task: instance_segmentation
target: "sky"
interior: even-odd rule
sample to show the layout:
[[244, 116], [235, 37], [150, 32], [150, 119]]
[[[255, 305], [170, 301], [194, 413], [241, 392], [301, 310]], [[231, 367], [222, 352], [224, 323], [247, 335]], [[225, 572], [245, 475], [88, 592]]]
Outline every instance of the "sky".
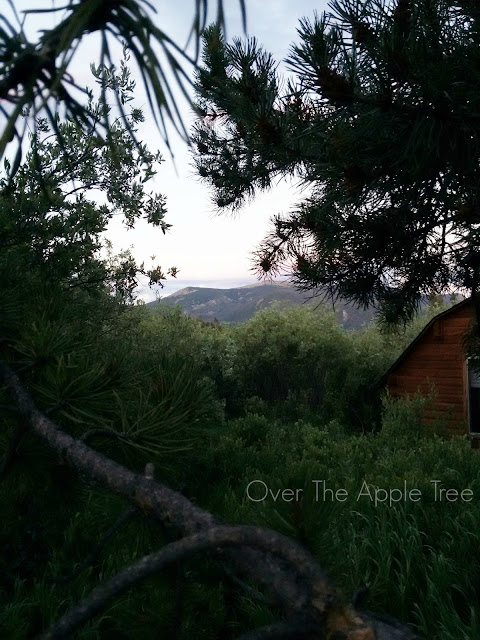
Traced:
[[[174, 157], [173, 161], [148, 111], [147, 102], [139, 80], [135, 106], [144, 107], [147, 120], [139, 131], [139, 139], [147, 143], [151, 150], [159, 149], [165, 157], [154, 180], [148, 183], [153, 190], [164, 194], [167, 198], [167, 222], [173, 226], [166, 235], [141, 220], [133, 230], [127, 231], [119, 220], [112, 221], [107, 233], [116, 252], [130, 247], [134, 256], [148, 267], [152, 264], [150, 256], [156, 256], [155, 263], [166, 269], [174, 265], [180, 270], [176, 282], [168, 281], [160, 295], [165, 295], [181, 287], [193, 284], [199, 286], [231, 286], [254, 281], [252, 254], [268, 231], [270, 218], [275, 214], [289, 211], [301, 198], [300, 185], [281, 180], [270, 192], [259, 194], [233, 217], [229, 214], [220, 214], [215, 210], [208, 185], [201, 183], [195, 174], [189, 149], [184, 141], [172, 131], [170, 141]], [[325, 0], [246, 0], [247, 18], [247, 36], [254, 36], [279, 62], [288, 55], [291, 43], [295, 41], [299, 18], [306, 17], [312, 19], [315, 12], [320, 14], [328, 8]], [[194, 12], [195, 0], [150, 0], [158, 10], [158, 25], [177, 42], [182, 44], [186, 42]], [[75, 80], [87, 82], [90, 78], [89, 65], [94, 59], [93, 51], [97, 52], [95, 36], [89, 36], [78, 51], [72, 70]], [[223, 0], [226, 11], [227, 39], [244, 36], [239, 2], [235, 0]], [[49, 15], [28, 17], [27, 28], [30, 35], [34, 29], [49, 28], [62, 15], [58, 11], [58, 18]], [[58, 0], [14, 0], [17, 11], [66, 4]], [[193, 123], [193, 115], [187, 103], [182, 102], [182, 115], [187, 125]], [[149, 292], [143, 285], [141, 293], [146, 300], [154, 298], [157, 292]], [[209, 0], [209, 7], [215, 11], [217, 0]], [[7, 0], [0, 0], [0, 5], [6, 5]]]

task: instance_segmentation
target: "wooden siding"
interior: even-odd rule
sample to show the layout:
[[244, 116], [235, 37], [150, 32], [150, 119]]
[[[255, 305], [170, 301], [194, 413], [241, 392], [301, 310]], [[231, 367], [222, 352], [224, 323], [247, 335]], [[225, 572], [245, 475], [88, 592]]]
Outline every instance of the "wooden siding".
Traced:
[[437, 398], [424, 412], [425, 423], [430, 423], [439, 417], [443, 417], [449, 420], [447, 429], [453, 433], [468, 433], [468, 402], [467, 397], [468, 387], [466, 363], [463, 348], [463, 340], [470, 327], [473, 316], [473, 304], [463, 304], [439, 315], [438, 320], [434, 319], [426, 329], [402, 356], [387, 374], [386, 383], [391, 395], [398, 397], [416, 393], [428, 394], [433, 386]]

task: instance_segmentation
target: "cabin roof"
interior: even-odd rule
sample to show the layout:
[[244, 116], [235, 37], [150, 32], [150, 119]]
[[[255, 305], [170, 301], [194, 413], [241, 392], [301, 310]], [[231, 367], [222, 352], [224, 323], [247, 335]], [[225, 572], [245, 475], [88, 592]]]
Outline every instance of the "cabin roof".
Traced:
[[422, 330], [407, 347], [383, 375], [376, 386], [381, 387], [385, 385], [387, 380], [388, 375], [390, 375], [410, 353], [415, 347], [419, 343], [435, 322], [442, 318], [447, 316], [472, 302], [472, 298], [469, 297], [454, 305], [433, 317]]

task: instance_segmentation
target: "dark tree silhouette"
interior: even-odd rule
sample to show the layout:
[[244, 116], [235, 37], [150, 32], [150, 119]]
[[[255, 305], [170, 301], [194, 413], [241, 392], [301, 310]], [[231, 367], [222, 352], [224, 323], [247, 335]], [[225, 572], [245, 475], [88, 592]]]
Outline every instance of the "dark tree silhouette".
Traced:
[[480, 15], [477, 3], [460, 0], [456, 2], [395, 0], [336, 0], [330, 4], [331, 12], [300, 23], [298, 43], [293, 45], [287, 62], [294, 77], [287, 83], [280, 83], [274, 60], [254, 41], [227, 44], [218, 29], [212, 27], [204, 34], [204, 66], [198, 74], [197, 86], [199, 122], [194, 137], [198, 154], [195, 162], [200, 176], [215, 189], [215, 201], [220, 209], [236, 209], [257, 191], [273, 187], [278, 176], [292, 176], [306, 187], [308, 195], [289, 214], [275, 216], [271, 233], [257, 253], [256, 265], [261, 275], [284, 269], [293, 273], [293, 280], [300, 288], [326, 291], [333, 296], [341, 296], [361, 305], [380, 304], [385, 321], [407, 320], [415, 312], [422, 296], [441, 293], [451, 286], [476, 293], [478, 287], [480, 263], [480, 114], [479, 107]]

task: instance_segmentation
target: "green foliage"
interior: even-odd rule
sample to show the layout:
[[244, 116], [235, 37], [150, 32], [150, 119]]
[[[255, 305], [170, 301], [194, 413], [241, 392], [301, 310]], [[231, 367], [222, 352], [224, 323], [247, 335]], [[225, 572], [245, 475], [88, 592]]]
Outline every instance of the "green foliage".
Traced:
[[[120, 212], [131, 227], [141, 207], [150, 222], [165, 228], [163, 197], [149, 195], [144, 188], [159, 157], [133, 144], [118, 122], [110, 128], [116, 151], [83, 134], [74, 122], [57, 122], [70, 153], [69, 162], [42, 122], [31, 140], [36, 149], [14, 175], [6, 175], [0, 186], [0, 234], [5, 248], [0, 257], [0, 357], [19, 373], [38, 406], [64, 430], [140, 473], [147, 462], [154, 463], [157, 477], [230, 522], [260, 522], [298, 538], [311, 549], [349, 593], [364, 581], [370, 582], [370, 606], [410, 620], [426, 637], [454, 639], [454, 630], [477, 624], [475, 611], [466, 608], [479, 586], [475, 548], [466, 531], [475, 531], [479, 516], [476, 504], [463, 513], [457, 505], [399, 504], [392, 507], [311, 502], [312, 480], [321, 478], [354, 491], [359, 483], [400, 488], [404, 479], [428, 492], [430, 478], [441, 478], [447, 487], [480, 489], [475, 458], [465, 443], [426, 437], [417, 423], [422, 400], [396, 404], [386, 398], [381, 431], [371, 431], [379, 415], [372, 395], [373, 385], [400, 350], [409, 333], [385, 336], [373, 325], [353, 334], [342, 330], [331, 315], [303, 308], [266, 311], [238, 328], [209, 325], [160, 306], [154, 314], [144, 307], [129, 305], [139, 268], [128, 253], [100, 258], [101, 235], [110, 217]], [[125, 509], [121, 501], [78, 475], [29, 432], [22, 437], [0, 487], [3, 520], [0, 529], [0, 637], [34, 637], [104, 579], [170, 540], [170, 533], [135, 512], [88, 564], [84, 560]], [[174, 567], [119, 598], [109, 609], [76, 634], [79, 638], [175, 636], [180, 639], [225, 637], [273, 620], [274, 614], [252, 596], [222, 583], [221, 570], [209, 559], [198, 558], [186, 567], [181, 590]], [[253, 479], [262, 478], [274, 492], [289, 487], [310, 487], [303, 502], [254, 502], [245, 498], [245, 487]], [[19, 424], [4, 388], [0, 390], [1, 448], [6, 451]], [[97, 188], [107, 197], [107, 203], [99, 206], [87, 193]], [[439, 637], [432, 623], [434, 606], [440, 607]], [[463, 571], [466, 554], [476, 571], [467, 577]], [[176, 593], [182, 590], [184, 605], [180, 616]], [[224, 404], [229, 415], [240, 415], [236, 420], [224, 420]], [[437, 534], [442, 526], [447, 535], [439, 541]], [[132, 127], [141, 116], [132, 112]], [[162, 277], [156, 268], [149, 277]]]
[[[39, 290], [35, 299], [16, 302], [20, 323], [11, 307], [8, 345], [2, 346], [4, 355], [18, 368], [41, 407], [64, 429], [78, 436], [91, 431], [91, 445], [135, 469], [154, 461], [158, 477], [227, 522], [265, 525], [293, 537], [310, 549], [348, 595], [367, 584], [367, 608], [409, 621], [424, 639], [455, 640], [477, 630], [478, 616], [474, 598], [480, 587], [480, 557], [474, 537], [480, 521], [479, 503], [448, 503], [434, 500], [432, 480], [439, 479], [443, 487], [480, 493], [477, 455], [465, 439], [444, 440], [419, 424], [426, 398], [397, 401], [386, 396], [377, 412], [367, 391], [415, 333], [440, 308], [432, 306], [414, 327], [385, 335], [374, 324], [358, 332], [344, 332], [330, 314], [305, 308], [265, 311], [238, 328], [208, 324], [181, 314], [178, 308], [121, 306], [117, 299], [79, 288], [67, 289]], [[2, 586], [0, 606], [5, 609], [0, 635], [14, 639], [37, 634], [102, 580], [169, 540], [169, 535], [137, 513], [114, 536], [89, 567], [81, 566], [100, 536], [112, 526], [124, 508], [121, 501], [77, 477], [31, 437], [23, 438], [13, 467], [1, 486], [3, 526], [0, 535]], [[169, 570], [123, 596], [76, 635], [80, 638], [165, 636], [206, 638], [229, 637], [274, 620], [274, 613], [247, 593], [223, 583], [221, 568], [208, 559], [199, 558], [185, 566], [182, 616], [176, 617], [176, 570]], [[367, 494], [356, 500], [365, 480], [369, 489], [421, 489], [423, 500], [374, 504]], [[273, 492], [302, 489], [298, 502], [269, 497], [256, 503], [245, 492], [251, 480], [261, 480]], [[345, 503], [317, 496], [323, 479], [327, 488], [348, 490]], [[14, 415], [4, 411], [6, 426], [2, 436], [5, 447], [15, 424]], [[241, 416], [224, 421], [222, 403]], [[380, 429], [372, 430], [373, 418], [382, 411]], [[251, 486], [251, 496], [258, 498], [263, 485]], [[64, 582], [56, 579], [78, 570], [78, 575]]]
[[333, 0], [327, 13], [300, 21], [298, 40], [286, 61], [292, 74], [288, 81], [281, 81], [275, 60], [255, 41], [227, 43], [215, 25], [204, 33], [204, 66], [197, 74], [197, 110], [201, 118], [194, 131], [197, 173], [214, 189], [214, 201], [219, 208], [237, 209], [260, 190], [272, 188], [280, 176], [293, 176], [304, 184], [308, 195], [287, 214], [274, 216], [271, 230], [256, 254], [259, 273], [293, 272], [295, 282], [304, 289], [321, 289], [361, 305], [380, 304], [386, 322], [402, 322], [414, 316], [422, 296], [442, 293], [450, 287], [476, 291], [479, 283], [480, 256], [478, 171], [479, 149], [479, 106], [476, 68], [479, 60], [478, 10], [473, 2], [461, 2], [454, 6], [442, 1], [392, 2]]
[[[212, 423], [223, 421], [223, 411], [211, 381], [207, 379], [180, 339], [178, 318], [172, 318], [149, 334], [147, 309], [130, 305], [138, 271], [149, 275], [151, 280], [165, 277], [157, 267], [149, 273], [128, 254], [101, 257], [102, 235], [111, 216], [122, 215], [128, 227], [142, 214], [151, 223], [166, 229], [164, 197], [147, 192], [147, 181], [154, 175], [161, 156], [133, 143], [121, 121], [110, 122], [110, 145], [102, 144], [93, 131], [87, 136], [75, 122], [55, 120], [63, 141], [59, 142], [45, 122], [37, 121], [37, 131], [31, 136], [31, 149], [13, 177], [8, 164], [0, 185], [0, 299], [0, 358], [18, 372], [39, 407], [62, 429], [140, 473], [147, 463], [153, 463], [158, 477], [179, 488], [185, 480], [189, 457]], [[112, 525], [123, 507], [115, 497], [103, 494], [69, 468], [30, 433], [26, 433], [15, 448], [13, 461], [1, 483], [2, 523], [0, 530], [0, 607], [5, 613], [0, 624], [0, 637], [22, 638], [36, 636], [75, 601], [140, 554], [154, 550], [164, 541], [163, 533], [139, 514], [116, 535], [113, 545], [100, 554], [100, 558], [64, 583], [57, 577], [76, 572], [104, 531]], [[119, 613], [117, 605], [79, 634], [86, 638], [115, 636], [134, 637], [145, 627], [142, 615], [153, 621], [152, 629], [168, 627], [175, 615], [174, 594], [159, 609], [155, 593], [173, 581], [170, 573], [127, 595]], [[0, 449], [5, 452], [20, 425], [5, 389], [0, 389]], [[134, 127], [143, 117], [137, 110], [126, 125]], [[137, 628], [132, 622], [132, 611], [141, 612]], [[106, 204], [99, 204], [92, 192], [102, 193]], [[87, 108], [95, 115], [97, 107], [91, 101]]]
[[[164, 196], [147, 192], [147, 183], [156, 173], [160, 155], [149, 151], [145, 145], [133, 142], [129, 134], [144, 117], [138, 109], [133, 109], [127, 119], [111, 121], [106, 145], [93, 127], [88, 136], [77, 122], [56, 120], [56, 130], [62, 134], [59, 141], [45, 120], [37, 120], [25, 162], [12, 177], [7, 162], [5, 175], [0, 182], [0, 236], [4, 249], [0, 257], [0, 290], [2, 298], [0, 354], [16, 368], [25, 372], [24, 378], [30, 385], [41, 408], [48, 411], [63, 426], [77, 436], [91, 429], [104, 431], [100, 438], [108, 451], [118, 446], [163, 459], [186, 446], [186, 430], [218, 413], [209, 383], [197, 378], [182, 356], [153, 350], [148, 359], [146, 347], [138, 349], [134, 310], [124, 305], [132, 300], [139, 272], [150, 276], [152, 282], [165, 277], [158, 267], [148, 271], [136, 264], [129, 253], [102, 258], [103, 233], [113, 216], [122, 215], [128, 228], [142, 215], [152, 224], [166, 230]], [[125, 102], [129, 101], [133, 90], [124, 60], [119, 76], [113, 69], [102, 87], [106, 96], [119, 91]], [[87, 110], [97, 120], [103, 107], [95, 104], [90, 94]], [[104, 196], [105, 204], [98, 204], [94, 191]]]
[[[310, 549], [349, 595], [364, 585], [368, 587], [366, 607], [407, 621], [418, 629], [419, 637], [435, 640], [469, 638], [478, 631], [478, 612], [475, 595], [480, 587], [480, 557], [475, 538], [480, 520], [479, 500], [450, 502], [435, 496], [433, 480], [439, 480], [442, 487], [461, 491], [468, 488], [478, 497], [480, 486], [477, 453], [471, 449], [467, 439], [443, 439], [422, 428], [419, 417], [426, 400], [419, 398], [399, 401], [385, 398], [381, 431], [362, 435], [349, 435], [334, 421], [320, 427], [305, 421], [287, 422], [253, 414], [228, 422], [228, 427], [213, 433], [210, 446], [197, 462], [202, 471], [203, 483], [188, 487], [198, 501], [231, 522], [265, 525], [296, 538]], [[421, 490], [420, 502], [409, 498], [395, 502], [375, 501], [375, 489], [404, 490], [405, 483], [408, 490]], [[301, 489], [298, 500], [278, 497], [277, 492], [287, 489]], [[346, 489], [349, 493], [345, 501], [333, 499], [328, 490]], [[250, 615], [255, 615], [256, 606], [251, 602]], [[263, 500], [266, 486], [270, 492]], [[323, 480], [328, 491], [323, 494]]]
[[[148, 192], [146, 184], [155, 175], [161, 159], [160, 153], [151, 153], [145, 145], [133, 142], [129, 135], [144, 118], [140, 110], [134, 108], [124, 121], [118, 119], [111, 121], [107, 141], [100, 138], [95, 124], [87, 133], [74, 121], [61, 121], [56, 115], [54, 128], [44, 119], [36, 119], [30, 138], [30, 148], [25, 161], [13, 177], [9, 162], [5, 161], [5, 172], [0, 181], [0, 241], [4, 249], [0, 258], [0, 286], [13, 289], [9, 295], [15, 295], [15, 284], [21, 280], [24, 288], [36, 289], [40, 284], [55, 283], [69, 288], [80, 287], [98, 290], [101, 284], [127, 301], [132, 299], [138, 271], [148, 275], [151, 281], [158, 281], [165, 277], [158, 267], [148, 271], [137, 265], [128, 253], [106, 261], [101, 259], [99, 253], [103, 245], [102, 235], [113, 216], [122, 216], [127, 227], [132, 227], [141, 216], [164, 231], [170, 226], [165, 222], [166, 206], [165, 196]], [[94, 121], [99, 119], [102, 107], [94, 102], [91, 92], [86, 109]], [[60, 141], [54, 135], [56, 130], [62, 136]], [[106, 96], [113, 92], [104, 87]], [[125, 89], [126, 95], [131, 96], [131, 89]]]
[[411, 324], [394, 332], [382, 332], [373, 324], [355, 332], [344, 331], [337, 322], [333, 314], [324, 310], [298, 306], [287, 310], [271, 309], [260, 312], [252, 319], [236, 327], [204, 327], [201, 350], [207, 372], [215, 381], [220, 394], [225, 398], [227, 411], [231, 415], [237, 415], [245, 410], [273, 413], [291, 419], [305, 418], [325, 420], [338, 419], [342, 424], [369, 430], [378, 422], [380, 412], [379, 391], [375, 386], [384, 372], [430, 318], [440, 311], [440, 307], [431, 307]]
[[[191, 457], [211, 424], [223, 421], [221, 404], [216, 399], [212, 383], [204, 378], [173, 338], [156, 343], [154, 334], [150, 340], [142, 327], [142, 317], [147, 325], [151, 315], [142, 307], [122, 307], [114, 298], [94, 296], [77, 288], [70, 292], [51, 286], [48, 291], [38, 291], [38, 297], [17, 302], [18, 319], [2, 348], [2, 356], [18, 369], [38, 404], [62, 429], [78, 437], [88, 435], [88, 444], [141, 473], [146, 462], [154, 462], [158, 478], [179, 489], [185, 482]], [[0, 624], [1, 637], [33, 637], [104, 578], [112, 575], [142, 553], [150, 552], [162, 545], [163, 533], [139, 514], [115, 536], [91, 567], [87, 567], [66, 584], [51, 581], [75, 571], [124, 507], [118, 499], [97, 489], [78, 476], [28, 433], [18, 446], [12, 468], [0, 487], [2, 506], [2, 525], [0, 529], [1, 583], [0, 608], [7, 610]], [[86, 638], [117, 634], [135, 638], [145, 627], [168, 629], [175, 617], [174, 577], [169, 572], [125, 597], [79, 635]], [[17, 423], [14, 413], [3, 408], [9, 398], [1, 392], [2, 414], [1, 450], [5, 452]], [[202, 612], [208, 600], [204, 593], [192, 600]], [[166, 594], [161, 608], [158, 604], [158, 592]], [[172, 317], [171, 334], [175, 334], [176, 321]], [[194, 583], [187, 590], [198, 590]]]

